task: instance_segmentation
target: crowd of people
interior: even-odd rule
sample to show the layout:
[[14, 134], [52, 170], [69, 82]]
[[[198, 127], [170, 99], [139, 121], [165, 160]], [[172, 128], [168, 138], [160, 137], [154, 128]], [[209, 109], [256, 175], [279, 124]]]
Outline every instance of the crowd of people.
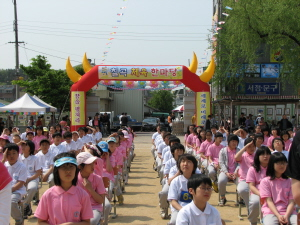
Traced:
[[184, 143], [180, 143], [180, 139], [170, 133], [166, 127], [157, 125], [157, 132], [152, 135], [152, 147], [151, 152], [154, 159], [154, 169], [157, 173], [162, 189], [158, 194], [159, 199], [161, 219], [170, 219], [168, 225], [181, 224], [225, 224], [218, 211], [208, 203], [212, 192], [219, 193], [219, 199], [217, 203], [220, 207], [225, 207], [227, 202], [226, 195], [226, 188], [229, 182], [236, 184], [236, 191], [240, 199], [237, 204], [245, 205], [247, 210], [247, 219], [251, 225], [256, 225], [262, 220], [264, 225], [285, 224], [297, 224], [296, 206], [292, 195], [292, 181], [287, 175], [287, 171], [289, 153], [295, 133], [293, 128], [284, 114], [282, 121], [277, 126], [267, 127], [262, 117], [257, 120], [249, 127], [246, 118], [240, 121], [240, 126], [232, 129], [223, 121], [218, 127], [212, 120], [211, 115], [204, 127], [192, 125], [188, 126], [184, 139]]
[[[24, 133], [20, 133], [17, 127], [11, 129], [5, 128], [0, 138], [0, 224], [9, 224], [10, 216], [14, 219], [16, 225], [22, 225], [27, 218], [33, 213], [31, 204], [35, 203], [39, 205], [34, 214], [38, 219], [38, 224], [84, 224], [107, 224], [109, 215], [112, 209], [112, 204], [123, 205], [124, 199], [125, 185], [128, 181], [128, 172], [134, 156], [134, 133], [130, 127], [123, 127], [114, 133], [109, 134], [106, 140], [102, 140], [102, 135], [100, 131], [99, 120], [94, 119], [92, 126], [81, 127], [76, 131], [71, 132], [66, 121], [49, 127], [38, 126], [34, 128], [29, 125]], [[48, 182], [48, 188], [39, 200], [38, 195], [39, 183]]]

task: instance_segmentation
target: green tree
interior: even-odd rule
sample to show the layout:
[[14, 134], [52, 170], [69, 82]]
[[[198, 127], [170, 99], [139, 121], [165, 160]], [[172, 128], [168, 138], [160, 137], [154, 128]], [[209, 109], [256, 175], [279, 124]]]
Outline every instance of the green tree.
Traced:
[[24, 80], [13, 81], [13, 83], [25, 88], [25, 91], [32, 95], [36, 95], [44, 101], [56, 107], [61, 110], [66, 102], [64, 110], [66, 111], [70, 110], [70, 105], [69, 94], [72, 83], [64, 70], [57, 70], [51, 69], [51, 64], [49, 64], [47, 58], [44, 56], [39, 55], [35, 58], [31, 59], [32, 63], [28, 66], [21, 65], [20, 67], [23, 71], [28, 77], [28, 79]]
[[[223, 12], [229, 13], [228, 17], [221, 15], [220, 21], [225, 21], [225, 24], [219, 26], [223, 28], [218, 31], [217, 38], [217, 45], [216, 45], [218, 64], [215, 75], [213, 79], [214, 83], [219, 89], [219, 94], [227, 94], [234, 97], [238, 92], [238, 86], [243, 85], [245, 81], [243, 74], [243, 63], [270, 62], [270, 55], [274, 50], [281, 53], [277, 60], [284, 64], [280, 76], [279, 81], [287, 80], [297, 88], [300, 84], [300, 67], [299, 63], [300, 51], [300, 6], [298, 1], [292, 0], [287, 0], [283, 1], [277, 0], [256, 0], [248, 1], [222, 0]], [[227, 10], [224, 6], [230, 6], [234, 10]]]
[[148, 103], [151, 106], [158, 109], [163, 112], [169, 112], [173, 109], [173, 105], [174, 97], [171, 92], [172, 91], [163, 90], [159, 90], [157, 91], [153, 91], [151, 92], [152, 96]]

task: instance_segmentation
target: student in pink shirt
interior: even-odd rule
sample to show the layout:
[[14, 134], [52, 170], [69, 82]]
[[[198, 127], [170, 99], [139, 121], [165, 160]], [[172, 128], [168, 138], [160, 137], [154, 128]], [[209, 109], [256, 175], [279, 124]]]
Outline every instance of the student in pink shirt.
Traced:
[[261, 181], [260, 188], [260, 196], [263, 202], [261, 210], [263, 214], [263, 221], [264, 225], [288, 224], [297, 225], [297, 217], [295, 209], [295, 204], [293, 198], [291, 187], [291, 179], [289, 179], [285, 173], [287, 166], [287, 159], [281, 152], [277, 152], [272, 154], [267, 168], [266, 177]]
[[221, 172], [218, 178], [218, 187], [220, 195], [220, 199], [219, 206], [222, 206], [221, 207], [225, 205], [227, 201], [225, 197], [226, 190], [226, 186], [228, 181], [233, 181], [235, 182], [237, 177], [236, 170], [238, 164], [235, 160], [235, 155], [239, 150], [237, 147], [239, 140], [238, 136], [231, 133], [228, 137], [228, 147], [221, 149], [219, 156], [219, 163]]
[[273, 136], [269, 137], [267, 144], [267, 145], [271, 150], [272, 151], [273, 151], [272, 146], [272, 142], [274, 138], [280, 138], [280, 130], [278, 128], [274, 127], [271, 131], [272, 135]]
[[213, 143], [212, 136], [213, 136], [211, 131], [209, 130], [207, 130], [205, 136], [206, 136], [206, 140], [202, 143], [200, 147], [199, 152], [196, 153], [199, 154], [200, 154], [201, 162], [202, 162], [202, 166], [207, 167], [208, 165], [208, 158], [207, 153], [209, 146], [211, 146]]
[[201, 144], [206, 140], [206, 133], [203, 129], [198, 135], [196, 139], [196, 155], [197, 153], [198, 152], [199, 152]]
[[42, 126], [38, 126], [36, 129], [36, 134], [33, 139], [33, 141], [35, 145], [35, 153], [37, 153], [40, 148], [40, 141], [44, 139], [47, 139], [46, 135], [45, 137], [44, 134], [43, 128]]
[[262, 133], [257, 133], [259, 134], [255, 134], [254, 137], [254, 142], [256, 149], [260, 148], [261, 147], [266, 145], [263, 145], [264, 141], [264, 137]]
[[260, 205], [260, 193], [259, 188], [261, 180], [266, 177], [266, 171], [268, 164], [270, 158], [271, 152], [269, 148], [265, 146], [261, 146], [263, 147], [258, 148], [255, 154], [254, 159], [253, 166], [249, 168], [248, 173], [247, 171], [246, 182], [248, 183], [250, 191], [249, 208], [249, 210], [248, 219], [251, 224], [252, 225], [257, 225], [257, 218], [259, 217], [260, 209], [259, 211]]
[[186, 148], [187, 144], [186, 142], [188, 137], [191, 133], [191, 130], [194, 129], [194, 125], [188, 125], [187, 128], [186, 132], [184, 136], [184, 143]]
[[54, 225], [58, 224], [73, 225], [77, 224], [86, 225], [90, 225], [90, 219], [93, 218], [93, 214], [91, 202], [89, 196], [85, 190], [80, 187], [76, 186], [77, 185], [79, 169], [78, 170], [75, 154], [70, 152], [58, 154], [54, 159], [54, 168], [53, 172], [55, 185], [49, 189], [43, 194], [35, 213], [35, 215], [38, 219], [38, 224], [41, 225], [47, 224]]
[[197, 135], [194, 129], [195, 127], [194, 125], [190, 125], [189, 128], [190, 133], [187, 138], [186, 141], [186, 153], [191, 154], [193, 153], [194, 144], [193, 141], [194, 136], [198, 136]]
[[219, 168], [219, 154], [221, 149], [225, 147], [221, 144], [221, 143], [223, 139], [223, 134], [219, 132], [217, 132], [215, 136], [215, 142], [211, 145], [208, 147], [207, 154], [209, 162], [209, 164], [207, 168], [208, 170], [208, 175], [212, 181], [212, 185], [214, 189], [215, 192], [218, 193], [217, 174], [217, 172]]
[[102, 141], [98, 143], [98, 145], [101, 149], [102, 152], [101, 157], [102, 161], [103, 159], [103, 177], [105, 177], [109, 179], [110, 180], [114, 180], [114, 174], [113, 167], [115, 167], [115, 160], [114, 156], [112, 156], [110, 151], [109, 151], [107, 142], [103, 141]]
[[1, 135], [0, 138], [0, 160], [4, 159], [3, 158], [3, 150], [6, 144], [10, 143], [9, 138], [8, 136], [4, 134], [5, 135]]
[[97, 225], [99, 222], [103, 213], [103, 202], [105, 201], [105, 197], [106, 191], [103, 182], [102, 177], [99, 176], [93, 173], [94, 171], [95, 163], [97, 159], [97, 157], [92, 156], [90, 153], [86, 152], [81, 152], [76, 156], [78, 167], [80, 171], [78, 174], [78, 180], [77, 185], [82, 188], [86, 191], [90, 198], [91, 203], [94, 217], [90, 220], [90, 224], [93, 225]]
[[284, 142], [284, 149], [287, 151], [289, 151], [291, 146], [292, 142], [290, 139], [290, 133], [289, 135], [288, 131], [282, 131], [281, 134], [281, 138]]
[[240, 196], [244, 201], [247, 208], [248, 210], [249, 208], [249, 187], [247, 183], [246, 182], [246, 178], [248, 170], [253, 164], [256, 147], [252, 138], [247, 138], [244, 143], [244, 147], [235, 155], [235, 161], [239, 163], [239, 167], [238, 171], [239, 177], [239, 182], [237, 186], [237, 191]]
[[270, 134], [269, 129], [265, 128], [261, 130], [263, 131], [262, 132], [264, 136], [264, 140], [263, 144], [264, 146], [268, 146], [268, 139], [270, 138]]

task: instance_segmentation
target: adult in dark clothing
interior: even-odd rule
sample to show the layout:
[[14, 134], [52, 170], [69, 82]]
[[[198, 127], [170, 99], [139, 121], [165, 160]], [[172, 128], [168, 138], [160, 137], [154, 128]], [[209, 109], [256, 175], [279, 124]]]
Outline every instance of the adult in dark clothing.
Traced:
[[100, 120], [97, 114], [96, 114], [93, 119], [92, 121], [92, 125], [93, 127], [98, 126], [101, 131], [101, 125]]
[[243, 112], [242, 114], [241, 112], [241, 115], [238, 122], [239, 124], [239, 126], [245, 126], [245, 123], [246, 119]]
[[297, 205], [300, 205], [300, 131], [298, 131], [293, 139], [293, 141], [289, 152], [288, 165], [287, 170], [286, 172], [289, 177], [292, 178], [292, 191], [294, 200]]
[[121, 116], [121, 126], [127, 126], [128, 122], [128, 119], [127, 114], [126, 112], [122, 118]]
[[2, 134], [3, 130], [5, 127], [5, 123], [3, 122], [3, 118], [0, 118], [0, 134]]
[[165, 118], [163, 114], [160, 118], [160, 123], [164, 125], [165, 123]]
[[212, 126], [210, 119], [211, 121], [211, 115], [209, 115], [208, 118], [205, 123], [204, 130], [207, 131], [205, 130], [210, 130], [211, 128], [211, 124]]
[[102, 121], [103, 121], [103, 125], [107, 125], [107, 130], [110, 135], [111, 130], [110, 132], [110, 118], [108, 114], [106, 113], [104, 113]]
[[282, 131], [283, 130], [287, 130], [285, 129], [291, 128], [293, 127], [291, 122], [288, 120], [286, 115], [283, 115], [281, 120], [280, 121], [279, 129]]

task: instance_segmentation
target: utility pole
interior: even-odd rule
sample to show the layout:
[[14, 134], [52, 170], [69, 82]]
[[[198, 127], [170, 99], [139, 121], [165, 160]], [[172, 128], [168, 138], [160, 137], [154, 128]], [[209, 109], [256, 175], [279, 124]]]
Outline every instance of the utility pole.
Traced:
[[[19, 42], [18, 39], [18, 28], [17, 11], [17, 5], [16, 0], [13, 0], [14, 8], [14, 25], [15, 37], [15, 41], [13, 42], [8, 42], [10, 43], [14, 43], [15, 45], [15, 57], [16, 62], [15, 71], [15, 76], [18, 81], [19, 77], [19, 43], [25, 43], [23, 42]], [[16, 99], [20, 98], [19, 97], [19, 87], [20, 86], [16, 85]]]

